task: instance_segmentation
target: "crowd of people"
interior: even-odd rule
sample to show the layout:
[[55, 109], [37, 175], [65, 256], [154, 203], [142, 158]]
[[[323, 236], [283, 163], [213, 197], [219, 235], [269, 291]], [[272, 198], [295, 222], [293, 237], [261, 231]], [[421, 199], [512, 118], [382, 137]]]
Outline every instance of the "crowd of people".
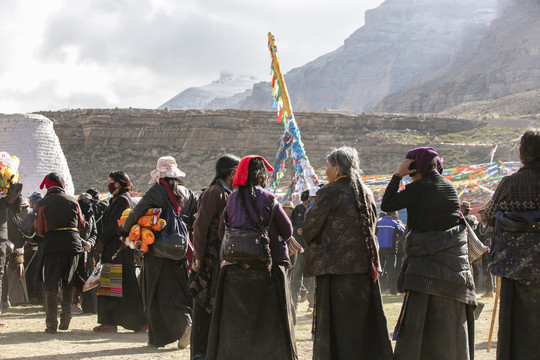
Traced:
[[[181, 181], [186, 175], [171, 156], [160, 157], [150, 176], [150, 187], [138, 201], [131, 198], [132, 183], [124, 171], [111, 171], [108, 180], [109, 200], [102, 199], [93, 187], [75, 198], [66, 194], [62, 174], [50, 173], [41, 182], [46, 195], [36, 191], [26, 199], [21, 196], [22, 184], [13, 184], [0, 200], [0, 291], [3, 307], [25, 303], [42, 304], [45, 308], [45, 332], [50, 333], [69, 329], [71, 317], [82, 312], [97, 313], [96, 333], [115, 333], [119, 326], [135, 332], [148, 332], [148, 346], [157, 348], [176, 342], [179, 349], [190, 347], [191, 359], [298, 359], [294, 329], [298, 303], [307, 299], [309, 309], [313, 309], [313, 359], [474, 359], [475, 311], [480, 303], [476, 294], [492, 297], [499, 276], [501, 304], [497, 359], [534, 359], [540, 351], [540, 335], [536, 323], [540, 313], [540, 130], [526, 130], [520, 141], [521, 170], [503, 178], [491, 200], [480, 208], [480, 221], [470, 213], [472, 204], [460, 200], [454, 184], [443, 176], [443, 158], [431, 147], [412, 148], [399, 163], [384, 193], [379, 214], [371, 190], [363, 183], [357, 150], [344, 146], [331, 152], [326, 159], [326, 185], [301, 192], [297, 205], [291, 201], [280, 203], [274, 194], [266, 190], [267, 173], [274, 170], [263, 157], [224, 155], [216, 161], [214, 180], [197, 196]], [[184, 256], [176, 257], [159, 251], [151, 245], [145, 253], [126, 246], [125, 240], [141, 218], [155, 210], [169, 211], [186, 226], [189, 242]], [[402, 309], [392, 335], [397, 344], [392, 348], [381, 293], [403, 293]], [[491, 249], [471, 264], [468, 227]], [[83, 285], [99, 262], [102, 279], [96, 288], [82, 292]], [[406, 225], [400, 220], [398, 211], [407, 211]], [[155, 234], [155, 244], [165, 240], [165, 235]], [[403, 177], [409, 176], [413, 181], [401, 187]], [[59, 301], [61, 310], [59, 323], [57, 311]], [[0, 319], [0, 328], [9, 325]]]

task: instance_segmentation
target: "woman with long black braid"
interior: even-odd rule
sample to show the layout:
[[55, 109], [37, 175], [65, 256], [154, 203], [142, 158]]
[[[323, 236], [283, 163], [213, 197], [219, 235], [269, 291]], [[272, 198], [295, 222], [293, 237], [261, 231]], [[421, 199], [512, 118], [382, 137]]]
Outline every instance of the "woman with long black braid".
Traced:
[[[222, 260], [215, 303], [212, 316], [207, 352], [207, 359], [250, 359], [277, 359], [282, 360], [297, 359], [289, 285], [285, 269], [289, 264], [288, 249], [285, 241], [292, 236], [292, 224], [279, 203], [269, 229], [266, 261], [254, 265], [231, 263]], [[232, 186], [239, 189], [228, 197], [226, 207], [228, 225], [233, 228], [242, 229], [262, 230], [268, 223], [276, 200], [273, 194], [263, 189], [266, 178], [266, 171], [273, 171], [272, 167], [260, 156], [252, 155], [243, 158], [238, 165]], [[225, 227], [224, 216], [220, 221], [218, 235], [223, 238]]]
[[318, 191], [314, 203], [307, 211], [303, 227], [303, 235], [308, 249], [304, 272], [305, 276], [316, 276], [315, 306], [313, 326], [314, 339], [313, 352], [313, 359], [392, 359], [392, 350], [383, 309], [378, 280], [379, 265], [377, 240], [374, 233], [376, 222], [376, 208], [372, 193], [362, 182], [357, 150], [350, 147], [342, 147], [327, 155], [326, 174], [329, 183]]

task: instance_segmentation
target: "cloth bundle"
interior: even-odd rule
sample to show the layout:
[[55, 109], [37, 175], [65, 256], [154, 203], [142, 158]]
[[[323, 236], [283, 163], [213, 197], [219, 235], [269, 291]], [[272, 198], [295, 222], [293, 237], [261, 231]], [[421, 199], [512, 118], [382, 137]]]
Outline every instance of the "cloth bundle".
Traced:
[[10, 185], [19, 182], [18, 168], [19, 164], [19, 159], [15, 156], [11, 156], [6, 152], [0, 152], [0, 187], [1, 193], [6, 194]]
[[[158, 232], [164, 229], [166, 225], [166, 221], [158, 216], [160, 216], [163, 209], [157, 208], [150, 208], [145, 214], [145, 215], [138, 219], [137, 224], [133, 225], [128, 236], [125, 240], [127, 246], [134, 249], [144, 252], [148, 252], [148, 246], [155, 242], [155, 236], [154, 232]], [[131, 211], [129, 208], [123, 211], [121, 218], [117, 222], [120, 227], [125, 221]]]

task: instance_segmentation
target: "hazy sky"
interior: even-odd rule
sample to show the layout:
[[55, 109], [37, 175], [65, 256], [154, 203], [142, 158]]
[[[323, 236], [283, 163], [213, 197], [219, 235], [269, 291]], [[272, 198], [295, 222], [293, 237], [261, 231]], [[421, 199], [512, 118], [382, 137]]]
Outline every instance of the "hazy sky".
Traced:
[[364, 11], [379, 5], [383, 0], [335, 0], [331, 2], [319, 0], [276, 0], [270, 1], [232, 0], [0, 0], [0, 113], [12, 113], [69, 108], [113, 107], [155, 108], [188, 87], [204, 85], [219, 78], [220, 72], [225, 71], [269, 80], [270, 57], [267, 47], [267, 34], [270, 30], [276, 37], [280, 62], [285, 73], [339, 47], [348, 36], [364, 24]]

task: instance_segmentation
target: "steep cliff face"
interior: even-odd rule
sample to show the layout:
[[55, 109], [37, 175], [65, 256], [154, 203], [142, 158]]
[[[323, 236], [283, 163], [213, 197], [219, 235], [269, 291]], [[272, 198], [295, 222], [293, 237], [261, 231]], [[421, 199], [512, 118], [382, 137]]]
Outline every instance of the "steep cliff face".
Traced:
[[460, 104], [475, 101], [501, 98], [506, 96], [540, 89], [540, 21], [540, 0], [516, 0], [505, 9], [501, 17], [493, 22], [476, 50], [464, 61], [463, 65], [443, 75], [415, 88], [393, 94], [384, 99], [375, 107], [375, 111], [412, 113], [443, 112]]
[[[42, 112], [41, 114], [54, 121], [56, 131], [66, 155], [77, 192], [83, 191], [92, 185], [105, 192], [109, 172], [120, 169], [126, 171], [133, 181], [137, 191], [146, 191], [150, 171], [154, 168], [158, 156], [171, 155], [176, 158], [180, 168], [187, 174], [186, 184], [196, 190], [208, 185], [212, 178], [216, 159], [227, 152], [240, 156], [256, 153], [265, 156], [272, 164], [283, 133], [283, 125], [276, 122], [276, 112], [226, 110], [218, 111], [205, 111], [199, 110], [179, 111], [130, 109], [90, 109], [57, 112]], [[396, 161], [413, 145], [424, 144], [426, 134], [434, 135], [471, 129], [485, 124], [476, 121], [423, 117], [358, 115], [351, 116], [335, 113], [306, 113], [298, 112], [296, 116], [307, 153], [315, 169], [323, 171], [327, 152], [342, 145], [353, 146], [359, 150], [364, 171], [369, 174], [394, 172]], [[423, 140], [411, 141], [416, 135]]]
[[[498, 0], [475, 1], [469, 0], [387, 0], [377, 8], [367, 11], [365, 15], [365, 25], [352, 34], [340, 48], [286, 74], [285, 78], [294, 108], [298, 110], [317, 111], [328, 109], [356, 112], [369, 111], [386, 96], [428, 81], [462, 64], [465, 55], [477, 46], [490, 23], [497, 16]], [[254, 86], [252, 95], [239, 103], [238, 108], [245, 109], [269, 109], [271, 105], [270, 87], [268, 83], [259, 83]]]

